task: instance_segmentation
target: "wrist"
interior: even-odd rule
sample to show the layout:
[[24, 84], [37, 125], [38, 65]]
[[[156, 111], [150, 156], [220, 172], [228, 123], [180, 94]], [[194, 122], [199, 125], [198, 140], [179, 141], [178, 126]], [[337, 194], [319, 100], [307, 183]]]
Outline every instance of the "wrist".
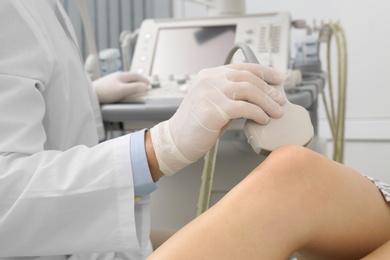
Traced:
[[184, 157], [177, 147], [172, 137], [169, 125], [169, 121], [163, 121], [150, 129], [150, 133], [153, 144], [155, 155], [159, 169], [164, 175], [170, 176], [174, 174], [180, 170], [193, 162]]
[[147, 130], [145, 133], [145, 150], [147, 158], [149, 168], [151, 175], [152, 178], [154, 182], [157, 182], [164, 174], [160, 171], [159, 166], [155, 152], [154, 148], [150, 131]]

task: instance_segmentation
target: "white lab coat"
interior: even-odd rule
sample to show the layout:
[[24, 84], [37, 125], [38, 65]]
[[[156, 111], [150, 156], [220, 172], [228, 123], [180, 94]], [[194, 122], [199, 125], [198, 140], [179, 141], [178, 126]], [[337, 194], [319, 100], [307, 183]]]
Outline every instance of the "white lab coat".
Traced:
[[[83, 71], [83, 62], [79, 53], [73, 30], [62, 7], [57, 7], [57, 0], [0, 0], [0, 208], [0, 259], [17, 259], [21, 256], [30, 256], [22, 259], [34, 259], [39, 256], [80, 254], [72, 259], [106, 259], [125, 258], [142, 259], [140, 252], [147, 247], [149, 234], [149, 203], [147, 199], [135, 205], [129, 146], [129, 136], [124, 136], [98, 144], [98, 135], [96, 129], [99, 124], [99, 109], [90, 82]], [[102, 255], [88, 253], [106, 252]], [[127, 253], [107, 253], [123, 251]], [[44, 259], [57, 259], [52, 256]], [[1, 258], [13, 256], [17, 258]]]

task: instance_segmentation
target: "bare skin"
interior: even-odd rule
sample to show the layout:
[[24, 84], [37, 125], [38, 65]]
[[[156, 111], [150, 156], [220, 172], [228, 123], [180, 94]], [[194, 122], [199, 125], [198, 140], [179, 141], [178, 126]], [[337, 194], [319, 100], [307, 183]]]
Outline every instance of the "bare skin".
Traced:
[[179, 231], [153, 253], [149, 259], [286, 259], [295, 252], [299, 259], [344, 259], [372, 259], [369, 254], [377, 254], [375, 260], [382, 254], [390, 251], [390, 245], [384, 245], [390, 238], [390, 208], [379, 191], [369, 180], [352, 169], [331, 160], [304, 147], [288, 146], [276, 150], [218, 203]]
[[149, 169], [151, 173], [151, 176], [154, 182], [156, 182], [164, 175], [159, 169], [158, 161], [157, 160], [152, 141], [150, 132], [149, 130], [145, 132], [145, 150], [147, 158]]

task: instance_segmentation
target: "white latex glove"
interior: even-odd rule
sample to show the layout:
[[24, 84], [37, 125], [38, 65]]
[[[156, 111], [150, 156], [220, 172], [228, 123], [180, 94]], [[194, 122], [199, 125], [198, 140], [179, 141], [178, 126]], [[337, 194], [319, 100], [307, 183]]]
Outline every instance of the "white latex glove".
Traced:
[[107, 75], [93, 81], [93, 86], [98, 97], [100, 103], [111, 103], [119, 101], [130, 95], [140, 94], [146, 92], [149, 88], [149, 80], [137, 73], [128, 71], [124, 72], [119, 71]]
[[151, 129], [152, 140], [160, 170], [166, 175], [171, 175], [205, 155], [228, 126], [232, 119], [245, 118], [254, 120], [260, 124], [266, 124], [269, 120], [269, 116], [279, 118], [284, 114], [281, 106], [286, 100], [285, 94], [266, 84], [281, 84], [285, 79], [284, 74], [269, 67], [257, 64], [242, 63], [240, 64], [232, 64], [200, 71], [177, 111], [170, 119], [155, 126]]

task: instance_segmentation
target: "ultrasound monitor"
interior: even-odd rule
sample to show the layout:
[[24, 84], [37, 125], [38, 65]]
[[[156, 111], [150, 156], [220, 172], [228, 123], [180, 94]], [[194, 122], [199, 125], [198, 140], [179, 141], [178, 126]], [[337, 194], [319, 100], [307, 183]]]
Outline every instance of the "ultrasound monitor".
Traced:
[[235, 25], [225, 25], [223, 26], [185, 27], [177, 28], [164, 28], [159, 30], [157, 38], [158, 43], [153, 56], [150, 75], [157, 75], [162, 79], [167, 79], [172, 75], [190, 75], [197, 74], [200, 69], [219, 66], [223, 64], [227, 53], [235, 42]]
[[[253, 50], [260, 63], [274, 67], [283, 71], [287, 71], [289, 55], [291, 18], [289, 13], [285, 12], [278, 13], [254, 14], [240, 16], [173, 19], [146, 19], [141, 25], [137, 42], [130, 69], [158, 81], [169, 81], [178, 78], [190, 78], [204, 68], [220, 66], [224, 64], [226, 56], [233, 45], [238, 42], [244, 42]], [[241, 53], [237, 52], [232, 62], [245, 61]]]

